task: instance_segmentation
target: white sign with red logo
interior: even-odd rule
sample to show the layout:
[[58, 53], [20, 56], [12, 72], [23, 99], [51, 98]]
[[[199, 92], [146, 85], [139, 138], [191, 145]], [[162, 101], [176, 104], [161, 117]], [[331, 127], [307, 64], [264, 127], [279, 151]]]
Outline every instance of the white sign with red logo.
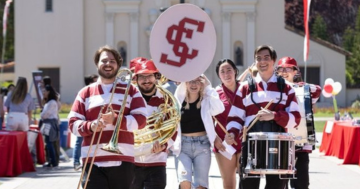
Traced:
[[180, 82], [193, 80], [205, 72], [213, 60], [216, 48], [216, 34], [214, 26], [208, 14], [199, 7], [192, 4], [179, 4], [170, 7], [166, 11], [162, 13], [156, 21], [152, 29], [150, 37], [150, 49], [151, 57], [161, 74], [162, 74], [169, 79]]

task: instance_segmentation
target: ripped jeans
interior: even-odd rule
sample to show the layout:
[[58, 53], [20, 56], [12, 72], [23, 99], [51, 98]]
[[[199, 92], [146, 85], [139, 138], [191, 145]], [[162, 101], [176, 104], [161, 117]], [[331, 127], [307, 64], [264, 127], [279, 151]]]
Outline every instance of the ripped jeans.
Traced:
[[[211, 161], [211, 156], [210, 143], [208, 138], [205, 134], [205, 136], [192, 137], [184, 136], [181, 137], [181, 151], [178, 157], [177, 156], [178, 162], [178, 169], [177, 171], [179, 183], [184, 182], [182, 181], [187, 181], [191, 182], [194, 187], [202, 186], [208, 189], [208, 182], [209, 172]], [[192, 177], [194, 177], [194, 181], [192, 182]]]

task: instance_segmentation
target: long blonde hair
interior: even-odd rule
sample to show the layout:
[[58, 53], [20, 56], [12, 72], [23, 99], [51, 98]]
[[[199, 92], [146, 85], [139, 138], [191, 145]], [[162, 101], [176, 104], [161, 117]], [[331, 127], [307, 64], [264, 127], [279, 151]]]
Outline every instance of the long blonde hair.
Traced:
[[[203, 84], [202, 85], [200, 88], [199, 93], [199, 98], [200, 98], [197, 104], [196, 105], [197, 109], [200, 109], [201, 105], [201, 104], [203, 97], [204, 94], [203, 94], [205, 82], [203, 78], [199, 81]], [[190, 94], [188, 90], [187, 85], [186, 88], [186, 93], [185, 100], [186, 104], [184, 108], [184, 109], [188, 110], [190, 107], [189, 103], [190, 95]]]
[[11, 98], [11, 102], [15, 104], [19, 104], [24, 101], [25, 98], [27, 94], [28, 88], [27, 82], [26, 78], [22, 77], [19, 77], [16, 85], [13, 91], [12, 90]]

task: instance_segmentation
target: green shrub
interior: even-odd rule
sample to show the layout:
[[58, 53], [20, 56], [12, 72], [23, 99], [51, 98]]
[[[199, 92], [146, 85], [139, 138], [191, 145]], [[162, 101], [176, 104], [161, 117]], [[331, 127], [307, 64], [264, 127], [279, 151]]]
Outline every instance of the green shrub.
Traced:
[[71, 110], [72, 104], [61, 104], [61, 108], [59, 113], [69, 113]]
[[[342, 116], [344, 112], [347, 112], [353, 114], [359, 114], [360, 112], [360, 107], [356, 107], [350, 106], [352, 107], [343, 108], [339, 108], [339, 111]], [[333, 107], [329, 107], [327, 108], [317, 108], [315, 109], [315, 113], [332, 114], [336, 113], [334, 112], [334, 108]]]
[[358, 100], [357, 100], [353, 102], [351, 106], [352, 108], [356, 108], [360, 109], [360, 101]]

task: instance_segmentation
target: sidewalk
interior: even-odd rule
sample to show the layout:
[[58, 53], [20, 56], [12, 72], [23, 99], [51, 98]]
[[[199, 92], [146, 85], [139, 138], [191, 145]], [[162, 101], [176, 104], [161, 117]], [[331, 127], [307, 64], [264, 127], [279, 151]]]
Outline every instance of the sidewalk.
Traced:
[[[316, 150], [310, 156], [310, 189], [337, 189], [341, 188], [350, 189], [358, 189], [360, 185], [360, 165], [342, 165], [342, 160], [332, 157], [324, 156]], [[77, 188], [77, 185], [81, 172], [75, 172], [72, 166], [72, 162], [61, 163], [59, 169], [48, 170], [39, 166], [36, 168], [38, 172], [25, 173], [17, 177], [0, 177], [0, 189], [46, 189], [50, 188], [55, 189], [73, 189]], [[222, 189], [222, 183], [221, 178], [214, 155], [213, 154], [209, 177], [210, 183], [209, 189]], [[177, 184], [175, 170], [174, 159], [171, 155], [168, 159], [167, 172], [167, 185], [166, 189], [177, 189]], [[262, 179], [260, 188], [264, 188], [265, 180]], [[237, 178], [237, 184], [238, 182], [238, 176]]]

